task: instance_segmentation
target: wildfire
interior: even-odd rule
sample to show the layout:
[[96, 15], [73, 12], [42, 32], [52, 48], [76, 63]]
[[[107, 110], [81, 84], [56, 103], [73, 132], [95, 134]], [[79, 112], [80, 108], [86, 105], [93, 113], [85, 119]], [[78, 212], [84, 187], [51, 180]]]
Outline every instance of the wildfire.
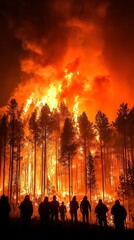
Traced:
[[75, 99], [75, 103], [73, 109], [73, 113], [74, 119], [77, 125], [77, 119], [79, 115], [79, 104], [78, 100], [79, 96], [76, 96]]
[[[87, 93], [91, 97], [93, 82], [92, 76], [82, 76], [82, 72], [78, 68], [78, 59], [72, 64], [68, 64], [66, 68], [62, 71], [58, 72], [49, 67], [46, 71], [39, 67], [39, 64], [35, 69], [35, 76], [28, 81], [24, 84], [20, 84], [14, 93], [14, 96], [19, 104], [23, 106], [22, 119], [24, 120], [30, 117], [32, 112], [36, 109], [37, 111], [37, 119], [39, 118], [42, 107], [46, 104], [49, 106], [51, 113], [55, 110], [59, 111], [60, 102], [64, 102], [67, 106], [73, 117], [75, 126], [76, 128], [78, 125], [78, 117], [83, 111], [87, 112], [88, 108]], [[62, 166], [58, 165], [57, 164], [55, 145], [56, 138], [54, 137], [50, 147], [48, 143], [46, 157], [47, 160], [46, 165], [47, 178], [46, 181], [46, 188], [48, 193], [50, 188], [53, 189], [53, 192], [57, 192], [63, 199], [64, 195], [68, 196], [69, 193], [67, 185], [68, 179], [68, 170]], [[35, 153], [34, 151], [33, 144], [29, 139], [28, 125], [25, 125], [25, 129], [26, 139], [22, 154], [24, 156], [21, 167], [22, 168], [21, 177], [21, 194], [29, 193], [33, 194], [35, 169], [34, 157]], [[84, 184], [81, 180], [83, 179], [82, 172], [84, 169], [82, 157], [83, 152], [82, 148], [79, 148], [78, 155], [73, 161], [72, 168], [74, 179], [76, 178], [74, 185], [74, 190], [77, 194], [77, 187], [79, 190], [79, 195], [81, 196], [84, 190], [83, 185]], [[42, 161], [41, 152], [42, 150], [40, 145], [36, 151], [37, 158], [36, 167], [36, 196], [39, 196], [41, 193], [42, 179]], [[31, 62], [27, 65], [23, 63], [23, 67], [27, 72], [31, 71], [30, 69], [34, 70], [33, 65]], [[93, 147], [91, 150], [91, 154], [95, 157], [96, 151]], [[97, 134], [96, 138], [97, 142], [99, 140], [99, 136]], [[77, 163], [77, 159], [79, 159], [79, 163]], [[78, 175], [81, 176], [79, 180]], [[57, 180], [57, 186], [55, 185]], [[56, 173], [58, 177], [56, 178]], [[102, 194], [98, 192], [98, 194]]]
[[[9, 119], [9, 138], [2, 140], [0, 144], [1, 151], [1, 175], [0, 180], [3, 187], [0, 188], [2, 194], [3, 189], [17, 202], [22, 195], [29, 193], [34, 202], [36, 197], [44, 197], [46, 193], [51, 197], [55, 193], [60, 201], [63, 199], [69, 200], [70, 195], [77, 194], [79, 202], [86, 193], [92, 198], [89, 199], [95, 203], [99, 197], [104, 198], [108, 202], [114, 201], [116, 193], [113, 193], [118, 183], [117, 179], [122, 169], [127, 173], [127, 160], [133, 161], [133, 146], [130, 139], [125, 139], [126, 145], [123, 150], [117, 150], [111, 139], [112, 129], [108, 130], [107, 142], [103, 141], [97, 132], [91, 145], [88, 141], [92, 139], [82, 139], [78, 119], [84, 112], [91, 124], [95, 128], [94, 122], [97, 111], [103, 111], [108, 117], [109, 122], [115, 118], [117, 109], [122, 98], [130, 101], [131, 92], [126, 81], [127, 77], [131, 78], [129, 73], [132, 67], [130, 61], [127, 61], [130, 56], [129, 50], [125, 60], [121, 64], [120, 57], [122, 53], [118, 47], [120, 35], [115, 38], [118, 29], [120, 24], [117, 24], [114, 30], [114, 19], [118, 20], [117, 12], [121, 14], [123, 7], [118, 9], [121, 5], [116, 6], [115, 3], [104, 3], [104, 1], [60, 1], [39, 1], [38, 6], [33, 4], [32, 6], [27, 2], [16, 6], [16, 12], [5, 4], [2, 13], [3, 21], [5, 29], [6, 43], [12, 39], [8, 47], [13, 43], [13, 58], [9, 59], [14, 66], [17, 60], [21, 75], [20, 82], [10, 95], [9, 104], [11, 99], [15, 99], [19, 107], [22, 111], [15, 112], [16, 122], [13, 122], [14, 118], [14, 114], [9, 113], [11, 121]], [[75, 130], [75, 138], [77, 147], [75, 155], [67, 161], [61, 158], [61, 135], [67, 116], [71, 116]], [[92, 181], [91, 176], [94, 171], [90, 172], [93, 163], [95, 166], [97, 183], [93, 189], [93, 195], [89, 186]], [[43, 110], [46, 108], [49, 114], [52, 127], [48, 125], [48, 132], [47, 127], [43, 122]], [[9, 86], [12, 81], [14, 73], [7, 75]], [[1, 111], [1, 116], [6, 112], [9, 106], [5, 106]], [[116, 7], [117, 11], [114, 15], [112, 10]], [[122, 86], [122, 94], [117, 94]], [[8, 48], [4, 59], [5, 61], [8, 52]], [[124, 29], [121, 24], [120, 32]], [[8, 60], [5, 69], [9, 66]], [[127, 69], [122, 69], [124, 64]], [[15, 14], [21, 10], [21, 14]], [[18, 135], [22, 132], [22, 138]], [[2, 36], [2, 43], [5, 38]], [[127, 14], [125, 14], [127, 24]]]
[[[67, 23], [68, 27], [72, 26], [74, 31], [71, 31], [68, 40], [68, 45], [66, 52], [62, 61], [56, 61], [56, 57], [58, 60], [58, 52], [51, 53], [51, 59], [55, 58], [54, 64], [47, 54], [47, 47], [45, 51], [43, 46], [47, 43], [46, 39], [42, 39], [40, 46], [33, 40], [29, 41], [23, 38], [22, 29], [16, 33], [23, 43], [23, 47], [28, 53], [25, 58], [21, 59], [21, 71], [26, 74], [22, 77], [22, 81], [14, 91], [10, 99], [15, 98], [19, 106], [23, 107], [22, 118], [25, 123], [27, 119], [29, 119], [33, 111], [36, 109], [37, 113], [36, 117], [39, 118], [41, 112], [42, 106], [48, 105], [52, 113], [55, 110], [60, 111], [59, 107], [61, 102], [64, 102], [72, 116], [76, 128], [78, 125], [77, 118], [84, 111], [89, 117], [90, 121], [92, 121], [97, 111], [101, 106], [101, 100], [107, 98], [107, 93], [105, 90], [109, 82], [106, 77], [108, 74], [106, 69], [99, 60], [102, 52], [102, 42], [99, 43], [95, 40], [97, 35], [100, 37], [98, 30], [93, 23], [85, 24], [82, 22], [74, 19]], [[51, 144], [47, 143], [46, 162], [46, 169], [42, 171], [43, 165], [42, 160], [44, 157], [44, 142], [42, 142], [42, 146], [37, 146], [36, 151], [30, 136], [27, 123], [25, 126], [25, 132], [26, 138], [22, 152], [23, 158], [21, 166], [21, 194], [28, 193], [32, 195], [34, 190], [36, 195], [41, 194], [43, 186], [48, 194], [50, 189], [63, 197], [69, 194], [67, 185], [68, 181], [68, 169], [57, 163], [58, 161], [58, 153], [59, 149], [56, 149], [57, 139], [53, 137]], [[82, 148], [80, 148], [78, 152], [78, 156], [74, 159], [72, 164], [73, 178], [74, 183], [72, 182], [74, 189], [73, 191], [77, 193], [77, 188], [81, 197], [84, 194], [83, 179], [84, 166], [82, 162]], [[95, 150], [91, 148], [91, 153], [95, 156]], [[47, 177], [43, 179], [44, 173], [46, 171]], [[104, 92], [101, 96], [97, 92]], [[38, 155], [35, 163], [35, 155]], [[76, 38], [74, 38], [74, 33], [75, 31]], [[59, 53], [61, 50], [59, 47]], [[36, 181], [36, 187], [34, 185]]]

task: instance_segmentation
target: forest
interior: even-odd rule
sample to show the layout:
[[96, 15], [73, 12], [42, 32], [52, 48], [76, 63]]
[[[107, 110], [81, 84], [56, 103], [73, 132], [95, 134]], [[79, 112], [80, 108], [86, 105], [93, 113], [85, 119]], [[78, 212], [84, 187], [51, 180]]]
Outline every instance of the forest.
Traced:
[[78, 115], [77, 112], [70, 112], [65, 102], [61, 102], [58, 107], [51, 110], [48, 104], [42, 104], [41, 108], [36, 107], [31, 104], [30, 112], [26, 113], [24, 107], [19, 106], [15, 98], [10, 100], [10, 101], [5, 111], [0, 114], [0, 195], [5, 194], [9, 196], [9, 201], [14, 203], [17, 206], [25, 194], [29, 194], [33, 200], [49, 196], [57, 195], [59, 200], [70, 201], [73, 195], [77, 196], [78, 200], [82, 199], [83, 195], [87, 195], [91, 203], [96, 203], [100, 197], [103, 201], [113, 203], [116, 198], [119, 198], [126, 207], [128, 211], [129, 221], [133, 215], [134, 189], [134, 106], [130, 110], [127, 103], [122, 102], [117, 110], [117, 114], [114, 121], [110, 123], [106, 114], [101, 111], [96, 112], [95, 121], [91, 123], [85, 111]]

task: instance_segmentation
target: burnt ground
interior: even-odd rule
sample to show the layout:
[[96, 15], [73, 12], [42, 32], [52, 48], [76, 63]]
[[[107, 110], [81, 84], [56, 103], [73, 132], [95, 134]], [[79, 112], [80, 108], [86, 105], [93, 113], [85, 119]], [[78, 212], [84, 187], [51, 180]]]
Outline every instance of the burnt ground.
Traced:
[[39, 220], [35, 219], [32, 219], [30, 227], [27, 229], [22, 228], [21, 223], [20, 225], [19, 219], [11, 218], [7, 227], [2, 227], [0, 230], [2, 238], [0, 239], [18, 239], [16, 240], [26, 239], [33, 240], [38, 239], [51, 239], [64, 240], [69, 239], [69, 240], [73, 239], [75, 240], [80, 239], [85, 240], [89, 239], [90, 240], [111, 240], [109, 239], [118, 240], [133, 240], [134, 238], [134, 229], [125, 229], [124, 232], [118, 233], [114, 228], [110, 227], [106, 229], [100, 229], [99, 226], [91, 224], [87, 225], [82, 223], [83, 222], [79, 222], [76, 224], [72, 223], [69, 221], [67, 221], [63, 223], [59, 221], [56, 225], [55, 223], [49, 225], [49, 227], [44, 226], [43, 228], [40, 228], [40, 224]]

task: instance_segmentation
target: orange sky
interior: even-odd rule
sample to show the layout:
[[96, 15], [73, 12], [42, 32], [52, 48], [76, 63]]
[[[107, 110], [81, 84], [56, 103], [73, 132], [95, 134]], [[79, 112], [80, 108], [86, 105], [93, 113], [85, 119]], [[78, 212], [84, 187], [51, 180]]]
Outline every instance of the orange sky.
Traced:
[[[79, 111], [86, 111], [90, 120], [94, 120], [95, 115], [98, 110], [105, 112], [110, 120], [114, 120], [117, 110], [121, 102], [128, 102], [129, 107], [132, 107], [134, 103], [133, 96], [133, 71], [134, 49], [133, 41], [134, 39], [134, 31], [132, 27], [134, 22], [133, 5], [133, 0], [128, 1], [124, 0], [120, 3], [114, 0], [91, 0], [87, 1], [65, 0], [64, 3], [60, 0], [56, 1], [41, 1], [31, 5], [30, 1], [22, 0], [18, 0], [19, 4], [14, 3], [11, 7], [9, 2], [3, 1], [1, 13], [1, 31], [0, 49], [2, 53], [0, 59], [0, 78], [4, 80], [0, 82], [1, 95], [0, 102], [1, 107], [5, 106], [11, 97], [15, 97], [20, 104], [25, 104], [27, 99], [33, 94], [36, 99], [42, 99], [47, 92], [52, 82], [56, 88], [60, 85], [61, 89], [57, 91], [56, 99], [61, 99], [65, 98], [68, 106], [72, 108], [74, 104], [76, 96], [78, 96], [79, 106]], [[73, 74], [69, 83], [67, 83], [64, 73], [65, 69]]]

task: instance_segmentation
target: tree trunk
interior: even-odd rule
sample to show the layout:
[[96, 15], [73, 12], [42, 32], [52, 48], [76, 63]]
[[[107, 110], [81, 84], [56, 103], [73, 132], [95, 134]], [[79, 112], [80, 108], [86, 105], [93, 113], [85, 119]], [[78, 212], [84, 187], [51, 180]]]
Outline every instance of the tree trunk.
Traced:
[[56, 172], [55, 176], [55, 180], [56, 192], [58, 192], [58, 145], [57, 136], [56, 139], [56, 143], [55, 141], [56, 145], [55, 146], [56, 150], [55, 148], [56, 154], [56, 169], [55, 174]]
[[36, 195], [36, 140], [35, 138], [34, 145], [34, 198]]
[[41, 151], [42, 158], [41, 171], [41, 195], [43, 195], [44, 191], [44, 150], [43, 152], [44, 148], [44, 145], [42, 140], [42, 153]]
[[6, 157], [6, 142], [4, 145], [4, 152], [3, 165], [3, 194], [5, 194], [5, 171]]
[[100, 139], [100, 150], [101, 158], [101, 162], [102, 176], [102, 198], [104, 202], [104, 169], [103, 156], [102, 146], [102, 142]]
[[46, 130], [45, 128], [45, 132], [44, 143], [44, 195], [46, 195], [46, 148], [47, 150], [46, 143]]
[[70, 156], [68, 156], [68, 164], [69, 164], [68, 168], [68, 172], [69, 186], [69, 202], [71, 200], [70, 187], [70, 177], [71, 173], [70, 175], [71, 171], [71, 167], [70, 160]]

